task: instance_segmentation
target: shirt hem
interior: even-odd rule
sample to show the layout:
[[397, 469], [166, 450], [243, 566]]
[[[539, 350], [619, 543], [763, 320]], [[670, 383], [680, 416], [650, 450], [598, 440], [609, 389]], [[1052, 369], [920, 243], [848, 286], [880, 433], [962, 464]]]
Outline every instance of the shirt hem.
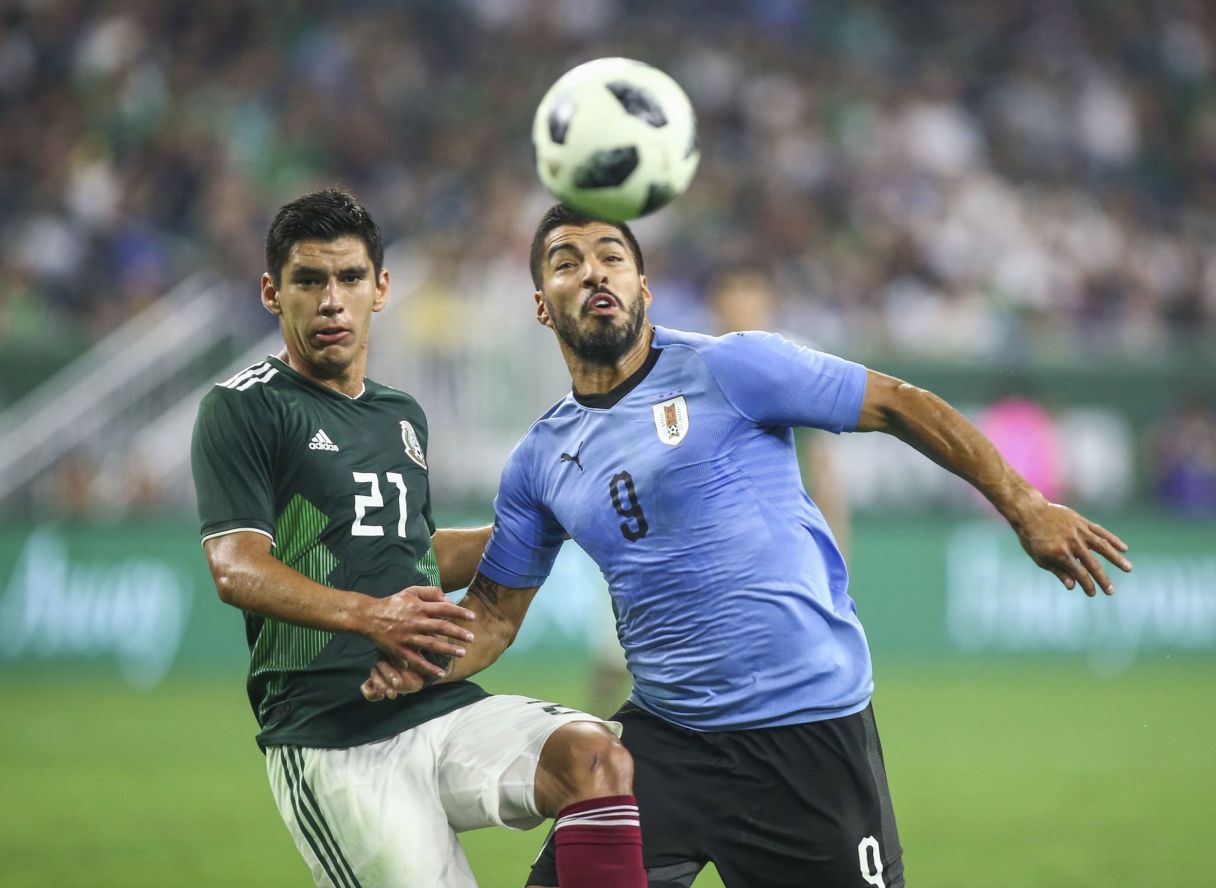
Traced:
[[460, 691], [454, 690], [447, 704], [428, 711], [421, 717], [407, 710], [395, 717], [388, 719], [376, 730], [366, 730], [352, 735], [340, 736], [338, 730], [287, 728], [277, 728], [260, 732], [255, 739], [262, 752], [273, 746], [324, 749], [347, 749], [380, 742], [484, 699], [492, 695], [479, 685], [467, 680], [462, 680]]
[[480, 564], [477, 571], [491, 581], [507, 588], [528, 588], [541, 586], [547, 580], [548, 575], [537, 577], [522, 577], [507, 571], [503, 571], [483, 560]]
[[201, 537], [200, 543], [205, 543], [210, 540], [235, 533], [244, 532], [255, 532], [263, 535], [267, 537], [274, 543], [274, 538], [272, 534], [263, 529], [255, 527], [235, 527], [206, 534]]
[[631, 693], [627, 702], [656, 717], [690, 731], [701, 733], [758, 730], [799, 725], [847, 717], [863, 710], [871, 704], [872, 694], [866, 694], [860, 702], [828, 709], [804, 710], [779, 716], [759, 718], [749, 721], [725, 723], [713, 722], [690, 723], [649, 706]]

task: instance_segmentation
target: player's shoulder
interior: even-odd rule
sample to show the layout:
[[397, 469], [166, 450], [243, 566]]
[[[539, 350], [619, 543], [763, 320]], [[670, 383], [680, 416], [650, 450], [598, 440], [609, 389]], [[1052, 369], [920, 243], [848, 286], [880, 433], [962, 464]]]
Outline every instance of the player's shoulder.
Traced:
[[561, 430], [568, 422], [576, 420], [579, 414], [578, 406], [571, 393], [567, 394], [552, 405], [528, 427], [512, 449], [508, 457], [508, 462], [517, 465], [530, 462], [537, 451], [544, 450], [549, 442], [560, 434]]
[[268, 359], [255, 363], [237, 372], [226, 379], [218, 382], [211, 388], [211, 393], [226, 392], [237, 394], [263, 391], [266, 385], [276, 379], [280, 374], [280, 369], [273, 360]]
[[688, 331], [684, 331], [655, 325], [653, 329], [653, 337], [652, 344], [654, 348], [663, 349], [689, 350], [695, 352], [700, 352], [713, 349], [718, 343], [719, 337]]
[[733, 332], [717, 336], [669, 329], [656, 326], [653, 343], [656, 348], [695, 356], [712, 370], [726, 369], [737, 363], [761, 359], [766, 355], [791, 343], [779, 334], [762, 331]]
[[567, 418], [575, 415], [577, 406], [572, 394], [569, 393], [548, 408], [535, 420], [530, 425], [521, 437], [516, 446], [515, 451], [525, 450], [550, 435], [565, 422]]
[[230, 411], [256, 411], [265, 409], [268, 401], [275, 399], [277, 391], [281, 388], [283, 377], [279, 367], [272, 360], [268, 359], [249, 366], [214, 384], [202, 398], [201, 408], [224, 409]]
[[203, 435], [224, 440], [252, 431], [260, 437], [276, 434], [275, 430], [291, 407], [277, 390], [281, 387], [283, 374], [270, 359], [249, 366], [212, 385], [202, 398], [199, 404], [195, 429], [195, 436]]
[[389, 402], [409, 411], [421, 420], [425, 420], [425, 414], [417, 398], [405, 391], [365, 377], [364, 382], [366, 390], [375, 400], [382, 402]]
[[568, 392], [547, 409], [533, 423], [528, 432], [530, 433], [539, 428], [544, 428], [562, 420], [569, 415], [577, 414], [577, 403], [572, 392]]
[[778, 333], [758, 330], [726, 333], [722, 335], [712, 335], [655, 326], [653, 345], [660, 349], [672, 347], [685, 349], [704, 354], [711, 354], [749, 349], [788, 341], [786, 337]]

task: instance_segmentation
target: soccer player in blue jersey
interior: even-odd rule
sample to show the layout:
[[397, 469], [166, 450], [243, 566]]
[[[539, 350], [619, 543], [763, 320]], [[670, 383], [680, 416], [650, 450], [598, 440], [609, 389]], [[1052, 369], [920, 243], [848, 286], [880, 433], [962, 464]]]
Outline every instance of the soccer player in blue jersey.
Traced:
[[[599, 222], [559, 206], [549, 211], [537, 229], [531, 252], [537, 319], [555, 331], [574, 389], [533, 425], [507, 460], [495, 505], [496, 523], [470, 591], [484, 604], [484, 619], [517, 625], [568, 534], [596, 561], [608, 581], [633, 684], [632, 695], [616, 717], [635, 762], [635, 791], [642, 815], [643, 851], [651, 888], [686, 888], [709, 860], [729, 887], [897, 888], [904, 884], [902, 857], [870, 699], [873, 687], [870, 653], [847, 588], [848, 573], [831, 531], [801, 484], [791, 430], [800, 425], [836, 432], [882, 431], [896, 436], [977, 487], [1010, 523], [1029, 556], [1069, 589], [1115, 591], [1096, 554], [1130, 571], [1119, 537], [1063, 506], [1052, 504], [1021, 478], [975, 428], [939, 397], [900, 380], [766, 333], [736, 333], [716, 338], [650, 326], [649, 294], [640, 247], [627, 225]], [[529, 878], [529, 886], [557, 886], [553, 852], [578, 825], [560, 820]], [[480, 635], [442, 680], [458, 679], [497, 657]], [[374, 700], [408, 677], [380, 660], [362, 689]]]

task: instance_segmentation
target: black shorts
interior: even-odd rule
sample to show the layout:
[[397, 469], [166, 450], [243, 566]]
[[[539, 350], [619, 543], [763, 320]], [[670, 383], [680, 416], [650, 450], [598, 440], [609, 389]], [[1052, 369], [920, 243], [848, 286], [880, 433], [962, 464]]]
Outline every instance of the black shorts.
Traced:
[[[707, 862], [712, 861], [728, 888], [904, 888], [903, 863], [879, 740], [871, 707], [847, 717], [778, 728], [700, 733], [681, 728], [627, 703], [613, 718], [624, 725], [622, 740], [635, 759], [635, 794], [639, 802], [644, 856], [651, 888], [688, 888]], [[557, 886], [555, 850], [550, 837], [533, 867], [527, 885]]]

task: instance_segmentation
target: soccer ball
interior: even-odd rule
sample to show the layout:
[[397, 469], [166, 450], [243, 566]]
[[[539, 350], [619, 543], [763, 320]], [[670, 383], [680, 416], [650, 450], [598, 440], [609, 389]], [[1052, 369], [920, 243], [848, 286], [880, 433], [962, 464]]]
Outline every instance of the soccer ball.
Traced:
[[533, 141], [539, 179], [561, 202], [592, 217], [615, 222], [641, 217], [662, 207], [687, 190], [700, 158], [694, 111], [683, 89], [667, 74], [647, 64], [626, 58], [600, 58], [573, 68], [556, 81], [540, 102], [533, 121]]

